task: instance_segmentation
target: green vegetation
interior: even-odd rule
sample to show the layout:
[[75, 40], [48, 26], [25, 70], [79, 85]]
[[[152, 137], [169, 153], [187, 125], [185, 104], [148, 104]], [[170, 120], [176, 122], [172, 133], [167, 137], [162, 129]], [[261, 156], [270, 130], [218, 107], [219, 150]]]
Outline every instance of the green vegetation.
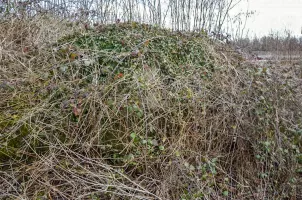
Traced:
[[[0, 72], [0, 197], [4, 199], [26, 198], [33, 199], [184, 199], [225, 199], [229, 197], [236, 199], [279, 199], [298, 198], [301, 189], [302, 157], [302, 131], [301, 66], [282, 66], [272, 65], [260, 68], [247, 62], [232, 51], [231, 47], [223, 46], [209, 39], [204, 33], [174, 32], [145, 24], [123, 23], [91, 27], [87, 30], [64, 22], [44, 18], [37, 20], [18, 20], [0, 23], [0, 39], [5, 42], [1, 53]], [[23, 34], [22, 42], [18, 42], [19, 35], [7, 34], [11, 29]], [[46, 28], [41, 24], [50, 24]]]

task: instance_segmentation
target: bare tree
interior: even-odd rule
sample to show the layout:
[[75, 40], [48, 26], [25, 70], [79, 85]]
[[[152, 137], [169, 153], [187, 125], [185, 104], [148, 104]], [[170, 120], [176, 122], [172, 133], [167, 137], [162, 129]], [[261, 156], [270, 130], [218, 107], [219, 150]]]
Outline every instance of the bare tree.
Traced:
[[213, 31], [217, 33], [223, 32], [229, 13], [241, 0], [18, 0], [8, 0], [0, 2], [1, 13], [11, 13], [27, 15], [29, 17], [39, 13], [51, 13], [64, 18], [70, 18], [74, 20], [83, 20], [88, 22], [113, 23], [118, 19], [122, 21], [132, 21], [149, 23], [158, 25], [162, 27], [170, 27], [174, 30], [187, 31], [195, 30], [196, 31], [207, 30], [207, 32]]

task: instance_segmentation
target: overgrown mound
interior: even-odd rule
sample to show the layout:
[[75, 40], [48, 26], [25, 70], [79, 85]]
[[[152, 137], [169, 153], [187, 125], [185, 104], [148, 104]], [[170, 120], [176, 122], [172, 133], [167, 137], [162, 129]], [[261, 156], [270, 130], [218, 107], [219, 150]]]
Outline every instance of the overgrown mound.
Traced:
[[[223, 52], [216, 42], [210, 40], [204, 33], [177, 33], [145, 24], [125, 23], [90, 27], [76, 28], [70, 33], [67, 23], [59, 22], [65, 31], [56, 30], [61, 39], [52, 43], [53, 29], [34, 26], [36, 31], [32, 34], [31, 27], [22, 25], [28, 23], [37, 25], [37, 21], [18, 21], [5, 25], [6, 29], [19, 26], [19, 35], [25, 30], [29, 32], [21, 42], [16, 44], [14, 38], [4, 34], [0, 35], [5, 44], [1, 52], [0, 119], [0, 197], [10, 199], [14, 198], [35, 199], [203, 199], [233, 198], [238, 199], [260, 199], [265, 198], [278, 199], [294, 197], [299, 198], [299, 183], [301, 179], [301, 137], [302, 131], [301, 66], [284, 67], [274, 66], [259, 69], [229, 54], [232, 50], [226, 46]], [[28, 45], [35, 41], [35, 35], [40, 35], [42, 39], [34, 45], [24, 46], [23, 41]]]

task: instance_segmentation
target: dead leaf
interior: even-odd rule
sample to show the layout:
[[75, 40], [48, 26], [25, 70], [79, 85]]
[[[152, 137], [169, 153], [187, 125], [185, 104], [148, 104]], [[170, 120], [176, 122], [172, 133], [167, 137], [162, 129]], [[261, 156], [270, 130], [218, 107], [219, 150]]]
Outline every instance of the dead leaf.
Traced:
[[73, 113], [75, 116], [79, 116], [81, 112], [81, 109], [80, 109], [75, 106], [73, 108]]

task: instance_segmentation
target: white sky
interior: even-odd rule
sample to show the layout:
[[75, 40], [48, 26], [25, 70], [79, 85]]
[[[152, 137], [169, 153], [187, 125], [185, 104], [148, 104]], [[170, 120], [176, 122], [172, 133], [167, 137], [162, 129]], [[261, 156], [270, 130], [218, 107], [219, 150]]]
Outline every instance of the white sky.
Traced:
[[252, 36], [256, 35], [260, 36], [268, 34], [272, 31], [279, 31], [280, 33], [284, 33], [285, 28], [291, 31], [293, 35], [302, 36], [301, 32], [302, 24], [302, 0], [242, 0], [241, 4], [232, 12], [240, 11], [253, 10], [257, 12], [247, 22], [247, 26], [246, 26], [249, 30], [249, 35]]

